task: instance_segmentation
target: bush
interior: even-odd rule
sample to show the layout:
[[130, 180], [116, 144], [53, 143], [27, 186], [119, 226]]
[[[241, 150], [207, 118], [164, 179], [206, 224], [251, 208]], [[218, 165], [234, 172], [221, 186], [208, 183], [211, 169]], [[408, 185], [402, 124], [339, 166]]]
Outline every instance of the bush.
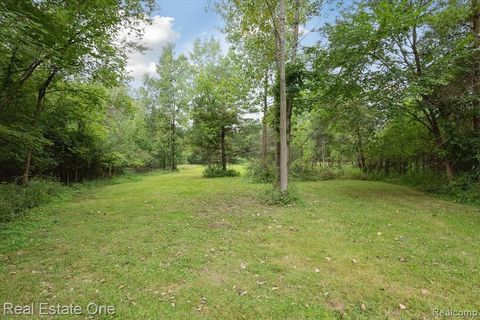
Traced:
[[0, 184], [0, 223], [8, 222], [16, 219], [22, 216], [25, 212], [28, 209], [36, 207], [51, 200], [55, 196], [65, 189], [60, 183], [52, 180], [34, 179], [26, 186], [17, 185], [12, 183], [4, 183]]
[[232, 169], [228, 169], [224, 170], [222, 167], [218, 166], [208, 166], [203, 172], [203, 176], [206, 178], [228, 177], [233, 177], [241, 175], [238, 171]]
[[337, 176], [342, 179], [362, 180], [366, 180], [370, 177], [361, 169], [357, 167], [353, 166], [346, 166], [341, 169], [341, 171]]
[[476, 176], [472, 175], [464, 174], [451, 181], [440, 188], [439, 187], [438, 193], [445, 195], [452, 198], [458, 202], [476, 205], [480, 205], [480, 182]]
[[292, 168], [291, 174], [293, 178], [298, 180], [305, 181], [318, 181], [329, 180], [341, 177], [341, 169], [340, 171], [330, 167], [325, 167], [306, 165], [307, 166], [298, 165]]
[[290, 185], [287, 192], [281, 192], [275, 187], [267, 190], [263, 196], [263, 200], [266, 204], [271, 205], [277, 205], [286, 206], [301, 202], [301, 199], [296, 189], [293, 185]]
[[272, 167], [267, 165], [267, 166], [263, 165], [260, 161], [253, 161], [248, 164], [245, 175], [245, 179], [250, 182], [255, 183], [271, 183], [275, 180], [275, 175]]

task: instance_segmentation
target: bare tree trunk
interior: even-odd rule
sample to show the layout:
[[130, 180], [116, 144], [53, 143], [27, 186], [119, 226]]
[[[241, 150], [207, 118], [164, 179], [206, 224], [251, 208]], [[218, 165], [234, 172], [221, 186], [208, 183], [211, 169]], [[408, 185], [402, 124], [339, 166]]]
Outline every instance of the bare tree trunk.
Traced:
[[365, 167], [366, 163], [363, 148], [363, 144], [359, 128], [357, 127], [356, 129], [357, 141], [358, 163], [359, 168], [363, 170], [367, 169]]
[[176, 162], [176, 127], [175, 118], [173, 118], [171, 124], [171, 171], [176, 170], [177, 167]]
[[298, 44], [299, 33], [300, 15], [300, 0], [294, 0], [295, 5], [295, 9], [293, 27], [293, 35], [291, 51], [291, 57], [292, 63], [295, 63], [297, 54]]
[[[300, 0], [295, 0], [295, 9], [293, 25], [293, 35], [291, 49], [291, 62], [293, 65], [296, 61], [298, 48], [299, 29], [300, 19]], [[293, 112], [293, 97], [290, 97], [290, 99], [286, 99], [286, 122], [287, 147], [290, 151], [291, 133], [291, 120]]]
[[280, 130], [280, 171], [279, 190], [285, 193], [288, 189], [288, 159], [287, 132], [286, 128], [287, 124], [286, 88], [285, 67], [285, 0], [279, 0], [279, 30], [278, 34], [279, 40], [279, 59], [278, 64], [280, 83], [280, 122], [279, 126]]
[[225, 139], [226, 133], [225, 128], [223, 125], [221, 128], [220, 144], [221, 146], [221, 158], [222, 168], [223, 170], [227, 170], [227, 161], [225, 147]]
[[476, 51], [474, 59], [473, 69], [473, 83], [472, 85], [475, 96], [474, 101], [474, 113], [473, 124], [475, 132], [480, 133], [480, 51], [480, 6], [478, 0], [471, 0], [472, 14], [472, 31], [475, 41], [475, 47]]
[[79, 182], [78, 181], [78, 161], [76, 161], [75, 168], [75, 174], [74, 179], [75, 177], [75, 183]]
[[[441, 133], [440, 128], [435, 118], [433, 118], [432, 125], [432, 131], [434, 135], [435, 141], [437, 145], [441, 150], [445, 150], [445, 143], [444, 138]], [[446, 176], [449, 181], [454, 179], [455, 173], [453, 165], [448, 158], [444, 155], [442, 160], [445, 170]]]
[[450, 181], [454, 179], [454, 171], [453, 166], [449, 160], [445, 159], [444, 162], [445, 169], [446, 173], [447, 179], [448, 180]]
[[[35, 130], [43, 108], [44, 99], [46, 94], [46, 90], [53, 80], [57, 72], [57, 68], [52, 68], [49, 75], [45, 81], [39, 89], [37, 96], [36, 108], [35, 111], [34, 116], [32, 120], [32, 131]], [[31, 161], [33, 149], [30, 145], [29, 151], [28, 149], [25, 165], [24, 173], [22, 179], [22, 184], [28, 184], [31, 165]]]
[[[445, 141], [439, 126], [436, 115], [434, 113], [431, 108], [427, 108], [427, 111], [424, 112], [430, 126], [429, 130], [433, 133], [435, 141], [439, 149], [445, 150]], [[415, 26], [412, 31], [412, 51], [414, 56], [417, 76], [419, 77], [423, 74], [420, 60], [420, 56], [417, 47], [417, 31]], [[451, 181], [454, 177], [454, 169], [452, 164], [445, 155], [442, 160], [445, 168], [446, 178]], [[472, 3], [476, 2], [478, 0], [472, 0]]]
[[262, 164], [265, 168], [266, 167], [267, 163], [267, 133], [268, 135], [267, 128], [266, 117], [268, 109], [268, 67], [265, 71], [264, 88], [264, 104], [263, 109], [262, 130], [262, 149], [261, 153], [262, 159]]

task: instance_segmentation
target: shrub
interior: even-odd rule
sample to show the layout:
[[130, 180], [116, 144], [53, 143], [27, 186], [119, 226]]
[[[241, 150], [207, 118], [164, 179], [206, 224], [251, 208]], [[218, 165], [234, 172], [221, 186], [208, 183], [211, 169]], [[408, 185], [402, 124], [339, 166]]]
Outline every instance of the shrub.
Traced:
[[238, 176], [241, 174], [237, 171], [232, 169], [228, 169], [224, 170], [222, 167], [218, 166], [208, 166], [203, 172], [203, 176], [206, 178], [227, 177], [233, 177]]
[[293, 170], [291, 172], [292, 177], [298, 180], [305, 181], [318, 181], [329, 180], [337, 178], [342, 174], [331, 167], [324, 167], [307, 165], [307, 166], [298, 165], [291, 169]]
[[245, 179], [250, 182], [255, 183], [271, 183], [275, 180], [275, 175], [272, 167], [267, 165], [267, 166], [258, 161], [253, 161], [248, 164], [245, 175]]
[[480, 182], [476, 176], [477, 175], [471, 175], [465, 174], [458, 177], [454, 180], [444, 185], [438, 189], [438, 193], [445, 195], [452, 198], [458, 202], [472, 204], [476, 205], [480, 205]]
[[11, 183], [4, 183], [0, 184], [0, 223], [8, 222], [16, 219], [22, 216], [25, 212], [25, 210], [36, 207], [51, 200], [55, 196], [65, 189], [60, 183], [52, 180], [38, 179], [34, 179], [26, 186], [22, 186]]
[[357, 167], [351, 166], [346, 166], [341, 169], [341, 171], [336, 175], [340, 177], [338, 178], [344, 179], [361, 180], [365, 180], [369, 179], [369, 176], [361, 169]]
[[296, 189], [293, 185], [290, 185], [287, 192], [281, 192], [275, 187], [267, 190], [264, 195], [262, 200], [269, 205], [277, 205], [286, 206], [301, 202], [301, 199]]

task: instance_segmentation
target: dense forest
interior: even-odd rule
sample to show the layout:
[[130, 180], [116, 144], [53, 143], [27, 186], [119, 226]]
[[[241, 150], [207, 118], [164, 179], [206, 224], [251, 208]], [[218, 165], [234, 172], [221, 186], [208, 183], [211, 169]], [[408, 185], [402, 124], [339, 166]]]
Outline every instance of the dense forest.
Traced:
[[[158, 58], [155, 75], [146, 75], [140, 88], [131, 88], [125, 67], [128, 51], [148, 49], [125, 35], [127, 30], [141, 38], [140, 21], [147, 21], [155, 5], [152, 1], [125, 0], [104, 2], [76, 1], [3, 1], [0, 5], [0, 62], [0, 179], [26, 185], [31, 177], [54, 178], [67, 184], [117, 174], [129, 169], [140, 171], [155, 169], [176, 170], [178, 163], [206, 164], [213, 175], [235, 174], [226, 167], [230, 163], [248, 161], [252, 177], [277, 184], [281, 192], [287, 192], [288, 176], [300, 178], [328, 178], [348, 169], [357, 168], [357, 175], [366, 178], [407, 177], [448, 186], [454, 185], [477, 192], [480, 172], [480, 69], [479, 6], [477, 1], [374, 1], [366, 0], [333, 4], [341, 8], [334, 23], [325, 23], [313, 30], [302, 30], [309, 20], [320, 15], [323, 1], [218, 1], [209, 7], [224, 18], [222, 29], [230, 44], [228, 51], [222, 50], [218, 40], [207, 37], [196, 40], [189, 55], [177, 53], [174, 43], [167, 45]], [[322, 39], [315, 46], [301, 46], [301, 40], [305, 32], [318, 32]]]

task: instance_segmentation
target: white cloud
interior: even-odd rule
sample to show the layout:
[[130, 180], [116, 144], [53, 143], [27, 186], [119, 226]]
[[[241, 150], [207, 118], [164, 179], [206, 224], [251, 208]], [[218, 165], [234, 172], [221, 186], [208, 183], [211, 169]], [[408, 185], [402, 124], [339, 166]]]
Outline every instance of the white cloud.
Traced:
[[133, 35], [129, 35], [126, 31], [121, 33], [120, 39], [133, 40], [138, 40], [142, 45], [148, 49], [143, 53], [136, 51], [128, 53], [127, 70], [134, 79], [134, 85], [139, 85], [145, 73], [155, 73], [155, 64], [156, 64], [163, 48], [167, 44], [173, 42], [179, 37], [179, 33], [174, 30], [173, 27], [174, 17], [165, 17], [156, 15], [151, 20], [151, 24], [142, 23], [141, 27], [144, 31], [140, 40]]
[[220, 42], [220, 48], [223, 54], [226, 55], [230, 49], [230, 45], [226, 39], [225, 35], [216, 30], [211, 33], [207, 33], [206, 31], [202, 31], [196, 38], [190, 40], [190, 41], [183, 43], [183, 44], [180, 49], [180, 53], [188, 57], [189, 57], [192, 52], [193, 52], [195, 39], [199, 39], [197, 38], [203, 39], [207, 38], [208, 39], [213, 36], [213, 38]]

